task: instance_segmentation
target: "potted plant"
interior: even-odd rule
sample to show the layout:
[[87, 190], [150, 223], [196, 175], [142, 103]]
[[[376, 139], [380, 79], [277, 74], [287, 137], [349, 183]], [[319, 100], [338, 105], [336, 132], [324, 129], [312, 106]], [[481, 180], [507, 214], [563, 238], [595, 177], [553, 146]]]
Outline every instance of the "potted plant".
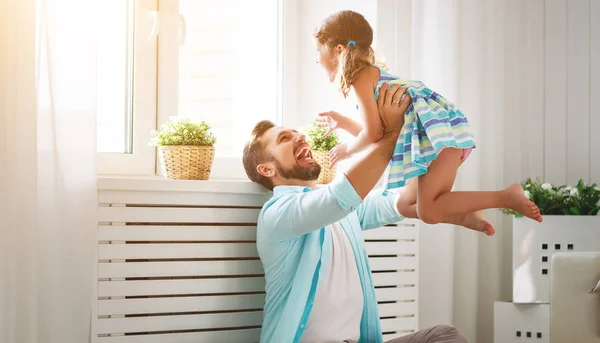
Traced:
[[331, 169], [330, 165], [330, 160], [329, 153], [331, 149], [340, 144], [339, 136], [336, 131], [331, 132], [330, 134], [324, 137], [327, 131], [327, 127], [319, 127], [315, 122], [311, 126], [303, 130], [306, 136], [312, 151], [313, 158], [321, 167], [321, 171], [317, 183], [320, 184], [326, 184], [332, 181], [335, 176], [336, 169], [335, 166]]
[[193, 123], [188, 118], [175, 121], [171, 121], [164, 125], [158, 130], [152, 131], [152, 136], [151, 145], [156, 146], [158, 149], [160, 164], [160, 168], [163, 175], [170, 179], [179, 180], [208, 180], [214, 159], [216, 138], [211, 131], [210, 126], [203, 121], [199, 123]]
[[574, 187], [564, 186], [557, 186], [528, 178], [522, 184], [526, 196], [538, 206], [543, 217], [543, 223], [538, 223], [510, 210], [502, 210], [506, 214], [513, 215], [513, 240], [512, 244], [513, 274], [513, 303], [547, 303], [549, 299], [549, 283], [550, 265], [553, 254], [559, 252], [577, 251], [581, 252], [592, 251], [600, 251], [600, 218], [598, 214], [600, 210], [600, 189], [594, 184], [589, 185], [580, 180]]

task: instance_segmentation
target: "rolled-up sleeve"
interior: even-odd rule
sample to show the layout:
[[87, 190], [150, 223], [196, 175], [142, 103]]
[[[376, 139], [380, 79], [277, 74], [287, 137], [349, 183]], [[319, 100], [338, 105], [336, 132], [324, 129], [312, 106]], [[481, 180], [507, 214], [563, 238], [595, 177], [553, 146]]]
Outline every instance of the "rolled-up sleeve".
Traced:
[[261, 220], [262, 224], [270, 228], [270, 237], [278, 239], [287, 239], [299, 236], [334, 223], [338, 221], [357, 209], [362, 202], [362, 200], [344, 174], [325, 187], [314, 190], [307, 189], [303, 192], [293, 192], [285, 193], [275, 198], [265, 206]]
[[365, 199], [363, 203], [357, 208], [357, 213], [362, 230], [367, 230], [376, 228], [403, 220], [405, 218], [399, 214], [396, 205], [396, 195], [384, 195], [381, 189], [375, 189]]

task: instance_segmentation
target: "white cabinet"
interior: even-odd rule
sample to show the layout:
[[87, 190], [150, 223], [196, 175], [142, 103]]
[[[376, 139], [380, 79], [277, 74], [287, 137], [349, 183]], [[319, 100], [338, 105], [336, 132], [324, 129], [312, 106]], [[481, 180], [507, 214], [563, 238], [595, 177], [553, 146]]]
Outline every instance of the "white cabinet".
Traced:
[[553, 255], [558, 252], [587, 252], [600, 251], [600, 216], [544, 216], [544, 222], [538, 223], [529, 219], [513, 219], [513, 228], [512, 260], [513, 268], [513, 303], [549, 303], [549, 297], [550, 263]]
[[494, 343], [529, 342], [540, 342], [550, 343], [550, 294], [551, 266], [552, 258], [556, 253], [569, 252], [589, 252], [600, 251], [600, 216], [545, 216], [542, 224], [526, 218], [513, 220], [512, 260], [513, 272], [513, 302], [495, 302], [494, 307]]
[[508, 302], [494, 302], [494, 342], [499, 343], [523, 343], [527, 342], [536, 343], [550, 343], [549, 335], [550, 331], [549, 326], [549, 304], [516, 304]]

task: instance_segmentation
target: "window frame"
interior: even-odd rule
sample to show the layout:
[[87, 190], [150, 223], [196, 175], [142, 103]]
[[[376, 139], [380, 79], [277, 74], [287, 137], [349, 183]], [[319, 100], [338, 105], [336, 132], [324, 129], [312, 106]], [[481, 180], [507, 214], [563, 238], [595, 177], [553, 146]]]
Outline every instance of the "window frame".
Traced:
[[158, 0], [134, 0], [134, 35], [133, 40], [134, 44], [133, 63], [132, 67], [133, 71], [132, 106], [132, 153], [97, 153], [97, 170], [99, 175], [149, 175], [154, 174], [156, 153], [154, 148], [148, 146], [152, 132], [156, 127], [156, 102], [151, 100], [156, 98], [157, 72], [157, 57], [156, 53], [157, 45], [156, 39], [149, 39], [148, 33], [152, 32], [154, 21], [151, 14], [158, 10]]
[[[178, 89], [171, 86], [178, 83], [178, 63], [173, 63], [178, 57], [179, 29], [167, 23], [168, 18], [177, 18], [179, 14], [179, 0], [135, 0], [134, 30], [133, 97], [132, 140], [133, 150], [132, 154], [112, 153], [98, 153], [98, 175], [148, 176], [160, 175], [158, 155], [155, 148], [148, 145], [153, 130], [167, 122], [173, 109], [178, 107]], [[283, 112], [287, 118], [296, 114], [284, 111], [293, 109], [289, 100], [295, 96], [295, 78], [290, 76], [296, 74], [295, 44], [284, 44], [295, 41], [297, 30], [297, 20], [294, 16], [297, 8], [297, 0], [276, 0], [278, 17], [278, 40], [277, 113], [276, 124], [281, 125], [285, 124]], [[223, 157], [215, 156], [210, 179], [247, 179], [240, 158]], [[149, 37], [155, 25], [159, 30], [158, 37]]]

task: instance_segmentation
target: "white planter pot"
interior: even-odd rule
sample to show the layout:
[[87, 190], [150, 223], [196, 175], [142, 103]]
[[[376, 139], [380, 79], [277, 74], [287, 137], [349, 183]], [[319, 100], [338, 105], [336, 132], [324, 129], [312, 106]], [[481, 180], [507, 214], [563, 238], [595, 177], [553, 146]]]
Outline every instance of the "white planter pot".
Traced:
[[544, 221], [539, 223], [526, 218], [513, 219], [513, 303], [549, 303], [550, 265], [554, 253], [573, 251], [581, 252], [600, 251], [600, 216], [544, 216]]

